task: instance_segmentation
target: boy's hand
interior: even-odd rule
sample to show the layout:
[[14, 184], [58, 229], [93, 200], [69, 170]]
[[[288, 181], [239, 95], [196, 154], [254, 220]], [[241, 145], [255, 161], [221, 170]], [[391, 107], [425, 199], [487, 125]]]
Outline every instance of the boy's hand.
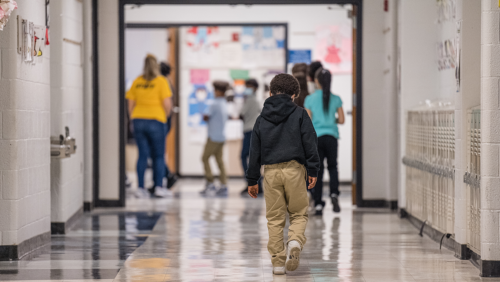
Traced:
[[258, 190], [258, 183], [257, 185], [249, 186], [248, 187], [248, 194], [253, 198], [257, 198]]
[[310, 176], [308, 177], [309, 183], [308, 189], [310, 189], [314, 188], [317, 180], [317, 177], [312, 177]]

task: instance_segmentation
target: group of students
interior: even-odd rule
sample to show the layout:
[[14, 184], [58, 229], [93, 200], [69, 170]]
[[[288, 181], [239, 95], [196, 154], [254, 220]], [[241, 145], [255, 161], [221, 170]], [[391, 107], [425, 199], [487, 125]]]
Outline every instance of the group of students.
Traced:
[[[323, 188], [324, 161], [326, 158], [330, 180], [330, 197], [334, 212], [340, 212], [340, 206], [338, 202], [339, 186], [337, 162], [339, 133], [338, 124], [343, 124], [345, 119], [340, 97], [330, 92], [332, 76], [328, 70], [323, 68], [321, 62], [316, 61], [310, 64], [296, 64], [292, 69], [292, 74], [297, 80], [299, 84], [299, 92], [293, 101], [296, 105], [305, 109], [311, 119], [318, 138], [318, 152], [321, 160], [318, 180], [311, 192], [314, 202], [316, 215], [321, 215], [326, 204], [323, 200]], [[228, 82], [216, 81], [213, 84], [216, 98], [204, 114], [204, 118], [208, 126], [208, 137], [202, 159], [205, 170], [206, 185], [200, 194], [212, 193], [216, 195], [227, 195], [227, 178], [224, 163], [222, 157], [223, 146], [225, 141], [224, 134], [225, 123], [228, 118], [224, 93], [230, 88]], [[244, 102], [240, 116], [243, 121], [243, 141], [241, 155], [242, 170], [247, 173], [250, 151], [250, 142], [255, 123], [261, 114], [262, 108], [256, 96], [259, 85], [255, 79], [249, 79], [245, 81]], [[214, 155], [220, 171], [220, 180], [221, 184], [218, 189], [214, 184], [214, 178], [208, 160]], [[263, 195], [262, 178], [257, 181], [258, 187], [258, 195]], [[246, 186], [240, 194], [244, 195], [249, 192]]]
[[[241, 114], [244, 124], [244, 138], [241, 156], [248, 186], [245, 191], [253, 198], [257, 198], [262, 192], [262, 181], [265, 188], [266, 215], [269, 234], [268, 250], [271, 256], [274, 274], [281, 275], [298, 268], [300, 261], [300, 254], [306, 242], [305, 231], [308, 220], [309, 203], [307, 189], [312, 190], [315, 203], [315, 215], [321, 215], [326, 203], [322, 200], [324, 164], [326, 158], [330, 177], [330, 197], [334, 212], [340, 212], [337, 163], [338, 140], [339, 136], [338, 125], [344, 123], [344, 116], [341, 99], [330, 92], [332, 76], [328, 70], [323, 68], [320, 62], [314, 62], [309, 65], [299, 64], [292, 69], [292, 74], [277, 74], [270, 83], [270, 97], [266, 99], [262, 110], [255, 96], [259, 84], [254, 80], [246, 80], [245, 101]], [[159, 68], [155, 57], [150, 55], [146, 59], [143, 75], [136, 79], [127, 94], [129, 109], [133, 123], [135, 139], [139, 148], [139, 158], [137, 164], [137, 170], [139, 181], [139, 195], [150, 195], [144, 188], [144, 174], [149, 156], [153, 159], [155, 189], [154, 194], [161, 197], [168, 196], [168, 191], [162, 184], [165, 168], [164, 152], [168, 117], [172, 107], [172, 92], [167, 79], [159, 74]], [[215, 98], [203, 114], [203, 119], [207, 122], [208, 136], [202, 158], [205, 170], [206, 184], [201, 194], [212, 192], [218, 195], [226, 195], [228, 191], [226, 173], [222, 155], [225, 140], [224, 129], [228, 116], [225, 94], [229, 87], [229, 83], [222, 81], [213, 81]], [[215, 156], [220, 172], [220, 187], [216, 187], [209, 163], [210, 156]], [[286, 245], [283, 237], [287, 211], [291, 220]], [[261, 176], [262, 165], [265, 171]]]

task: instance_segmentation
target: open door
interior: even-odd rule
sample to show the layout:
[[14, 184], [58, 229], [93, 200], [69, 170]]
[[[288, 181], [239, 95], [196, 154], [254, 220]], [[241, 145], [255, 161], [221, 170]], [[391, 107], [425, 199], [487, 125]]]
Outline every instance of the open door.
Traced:
[[179, 105], [178, 76], [178, 27], [173, 27], [168, 29], [168, 46], [169, 46], [167, 55], [168, 61], [171, 66], [170, 82], [172, 87], [173, 93], [173, 106], [171, 128], [169, 135], [167, 136], [166, 155], [166, 160], [171, 173], [178, 173], [178, 149], [177, 151], [178, 143], [178, 109]]

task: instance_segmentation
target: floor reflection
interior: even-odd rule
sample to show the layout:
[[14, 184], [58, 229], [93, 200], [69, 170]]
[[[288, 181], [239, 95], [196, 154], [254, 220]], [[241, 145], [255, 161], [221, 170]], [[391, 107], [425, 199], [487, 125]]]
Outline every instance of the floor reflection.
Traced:
[[352, 208], [350, 194], [345, 186], [340, 201], [342, 212], [335, 215], [329, 202], [322, 217], [310, 216], [306, 234], [308, 240], [301, 257], [301, 264], [297, 271], [289, 273], [285, 276], [273, 276], [271, 263], [267, 248], [268, 233], [266, 224], [264, 199], [243, 198], [238, 194], [243, 183], [240, 179], [229, 181], [230, 192], [227, 198], [200, 197], [198, 193], [202, 185], [202, 180], [181, 180], [177, 186], [175, 198], [164, 199], [128, 200], [126, 209], [100, 211], [84, 217], [78, 226], [67, 236], [54, 236], [52, 244], [45, 252], [27, 261], [13, 262], [0, 262], [0, 281], [10, 280], [17, 281], [96, 279], [107, 282], [134, 281], [158, 282], [163, 281], [260, 281], [298, 281], [302, 282], [343, 281], [500, 281], [496, 279], [480, 279], [477, 269], [468, 262], [455, 260], [451, 251], [439, 249], [438, 245], [427, 238], [418, 237], [418, 231], [405, 220], [400, 220], [395, 213], [384, 211], [367, 213]]
[[51, 243], [38, 252], [39, 254], [27, 260], [11, 262], [0, 262], [0, 281], [55, 280], [96, 279], [114, 279], [124, 262], [132, 253], [136, 249], [145, 242], [162, 213], [140, 212], [121, 212], [98, 212], [91, 215], [86, 214], [67, 235], [53, 235]]

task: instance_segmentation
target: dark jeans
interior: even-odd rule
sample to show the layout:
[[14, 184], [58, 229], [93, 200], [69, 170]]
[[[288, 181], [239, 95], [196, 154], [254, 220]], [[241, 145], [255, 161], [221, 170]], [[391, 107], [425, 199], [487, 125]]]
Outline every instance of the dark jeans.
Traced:
[[325, 157], [327, 160], [327, 162], [330, 179], [330, 197], [333, 193], [338, 196], [340, 194], [339, 189], [338, 171], [337, 166], [338, 144], [338, 140], [334, 137], [329, 135], [325, 135], [318, 138], [318, 152], [320, 159], [320, 170], [319, 170], [317, 182], [314, 189], [314, 195], [315, 205], [322, 204], [323, 186], [323, 176], [325, 168], [324, 163]]
[[[248, 168], [248, 157], [249, 159], [251, 141], [252, 131], [248, 131], [250, 132], [244, 132], [244, 137], [242, 146], [241, 159], [243, 169], [245, 175]], [[258, 182], [259, 188], [259, 192], [263, 191], [262, 190], [262, 177], [261, 177]]]
[[[171, 115], [167, 118], [167, 122], [165, 124], [165, 137], [166, 139], [171, 129], [172, 118]], [[167, 177], [167, 179], [170, 175], [170, 171], [167, 163], [165, 163], [165, 177]]]
[[140, 188], [144, 188], [144, 174], [147, 167], [147, 160], [151, 153], [153, 164], [154, 180], [155, 186], [162, 186], [165, 169], [165, 124], [155, 120], [138, 119], [134, 119], [133, 122], [135, 139], [139, 150], [139, 157], [137, 163], [138, 184]]

